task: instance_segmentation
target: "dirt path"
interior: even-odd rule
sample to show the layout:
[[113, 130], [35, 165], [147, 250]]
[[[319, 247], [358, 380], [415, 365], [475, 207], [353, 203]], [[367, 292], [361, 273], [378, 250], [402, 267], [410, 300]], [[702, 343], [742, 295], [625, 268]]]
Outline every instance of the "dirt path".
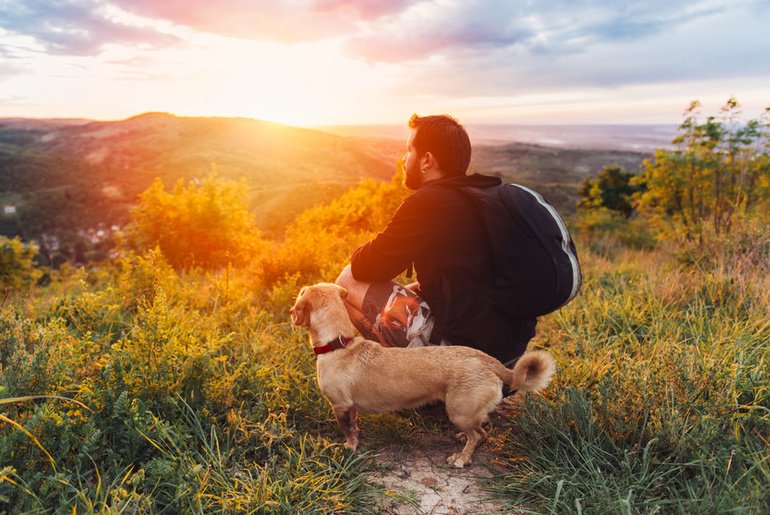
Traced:
[[482, 444], [477, 451], [472, 465], [461, 470], [445, 464], [446, 457], [460, 448], [460, 444], [452, 438], [444, 435], [424, 434], [415, 445], [393, 445], [378, 449], [375, 455], [376, 471], [369, 474], [369, 480], [385, 488], [385, 494], [379, 504], [385, 514], [466, 514], [507, 513], [501, 504], [490, 499], [489, 494], [483, 490], [482, 483], [484, 479], [492, 476], [491, 465], [493, 457], [488, 444]]

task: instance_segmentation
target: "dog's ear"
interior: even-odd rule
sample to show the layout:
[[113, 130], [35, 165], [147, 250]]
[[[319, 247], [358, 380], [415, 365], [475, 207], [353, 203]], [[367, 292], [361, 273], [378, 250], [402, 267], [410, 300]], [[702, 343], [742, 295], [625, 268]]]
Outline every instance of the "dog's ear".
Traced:
[[303, 287], [300, 292], [294, 305], [290, 309], [290, 315], [293, 324], [298, 326], [309, 327], [310, 317], [310, 302], [307, 295], [308, 289], [307, 287]]

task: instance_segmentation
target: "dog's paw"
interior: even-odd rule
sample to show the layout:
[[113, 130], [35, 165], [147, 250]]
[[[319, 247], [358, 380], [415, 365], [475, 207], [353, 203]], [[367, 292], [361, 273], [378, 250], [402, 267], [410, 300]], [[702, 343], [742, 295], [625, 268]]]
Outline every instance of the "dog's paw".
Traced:
[[457, 453], [450, 455], [447, 459], [448, 464], [461, 469], [467, 465], [471, 465], [471, 460], [465, 460], [462, 455], [462, 453]]
[[359, 443], [357, 439], [353, 440], [348, 440], [344, 443], [344, 447], [352, 451], [356, 451], [358, 444]]

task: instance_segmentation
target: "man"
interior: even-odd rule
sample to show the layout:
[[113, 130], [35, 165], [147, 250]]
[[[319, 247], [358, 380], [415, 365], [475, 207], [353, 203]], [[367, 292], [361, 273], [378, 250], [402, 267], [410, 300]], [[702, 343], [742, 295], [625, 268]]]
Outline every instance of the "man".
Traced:
[[[407, 154], [403, 157], [404, 184], [414, 192], [399, 207], [386, 227], [372, 240], [354, 251], [350, 263], [337, 278], [337, 283], [349, 291], [346, 300], [351, 319], [363, 335], [387, 346], [413, 347], [434, 344], [464, 345], [480, 349], [510, 365], [526, 350], [527, 343], [535, 334], [536, 318], [514, 318], [504, 315], [494, 303], [489, 293], [494, 282], [492, 259], [480, 217], [470, 199], [458, 191], [459, 187], [487, 188], [501, 183], [499, 178], [477, 174], [466, 175], [471, 155], [471, 145], [465, 128], [448, 115], [420, 117], [414, 114], [409, 121], [411, 132], [407, 142]], [[411, 271], [413, 267], [418, 283], [405, 287], [391, 280], [405, 270]]]

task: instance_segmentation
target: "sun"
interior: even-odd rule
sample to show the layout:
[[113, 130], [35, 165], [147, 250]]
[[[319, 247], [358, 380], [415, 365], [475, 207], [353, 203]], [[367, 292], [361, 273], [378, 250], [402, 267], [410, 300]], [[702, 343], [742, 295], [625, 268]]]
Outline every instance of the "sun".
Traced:
[[210, 56], [211, 68], [216, 75], [218, 112], [226, 115], [251, 117], [290, 125], [307, 126], [339, 123], [356, 119], [365, 107], [384, 102], [388, 81], [377, 68], [345, 56], [335, 42], [321, 42], [290, 45], [260, 42], [242, 42], [238, 45], [228, 44]]
[[[102, 119], [120, 119], [151, 111], [171, 112], [183, 116], [209, 116], [246, 117], [298, 126], [400, 122], [415, 107], [403, 104], [403, 96], [395, 90], [403, 78], [399, 69], [392, 65], [370, 63], [348, 56], [340, 39], [289, 44], [184, 32], [185, 44], [157, 52], [117, 45], [106, 47], [89, 69], [93, 73], [86, 85], [77, 79], [66, 82], [57, 90], [63, 98], [89, 97], [89, 112], [71, 112], [67, 110], [71, 103], [53, 99], [62, 109], [49, 115], [91, 117]], [[41, 66], [38, 73], [17, 81], [21, 90], [44, 89], [49, 82], [44, 78], [51, 73], [65, 74], [67, 68]], [[71, 66], [82, 66], [81, 62], [73, 58]]]

